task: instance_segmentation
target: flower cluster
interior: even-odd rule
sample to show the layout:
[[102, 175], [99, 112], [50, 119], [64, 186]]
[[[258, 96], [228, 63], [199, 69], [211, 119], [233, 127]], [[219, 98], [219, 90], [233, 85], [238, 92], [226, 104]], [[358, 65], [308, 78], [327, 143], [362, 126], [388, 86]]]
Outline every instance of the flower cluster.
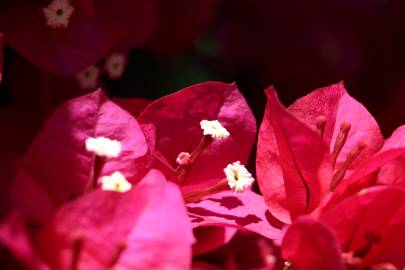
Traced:
[[405, 200], [403, 160], [405, 152], [405, 130], [402, 126], [389, 138], [384, 140], [376, 122], [364, 107], [347, 93], [342, 83], [316, 90], [286, 108], [280, 103], [273, 88], [266, 89], [267, 105], [258, 135], [255, 172], [260, 193], [254, 191], [255, 180], [248, 159], [256, 139], [256, 122], [246, 101], [235, 85], [216, 82], [204, 82], [151, 102], [140, 110], [128, 110], [108, 98], [101, 90], [70, 100], [54, 112], [24, 155], [10, 189], [10, 203], [14, 209], [0, 225], [0, 246], [12, 255], [13, 263], [36, 269], [217, 269], [198, 255], [208, 253], [213, 257], [219, 256], [230, 265], [238, 265], [243, 269], [403, 269], [405, 260], [399, 245], [405, 242], [402, 232], [405, 228]]

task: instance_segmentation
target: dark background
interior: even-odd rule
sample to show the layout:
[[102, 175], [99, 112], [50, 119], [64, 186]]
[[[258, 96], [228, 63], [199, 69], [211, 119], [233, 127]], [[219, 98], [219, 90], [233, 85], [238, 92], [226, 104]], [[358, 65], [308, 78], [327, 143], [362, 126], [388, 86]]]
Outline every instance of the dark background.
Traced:
[[[126, 71], [121, 79], [112, 81], [103, 76], [102, 83], [112, 96], [129, 97], [137, 96], [153, 99], [195, 83], [210, 80], [230, 82], [235, 81], [248, 100], [259, 122], [263, 112], [265, 101], [263, 89], [270, 85], [274, 85], [285, 105], [319, 87], [326, 86], [343, 80], [350, 94], [366, 106], [375, 117], [386, 137], [398, 126], [405, 122], [405, 1], [397, 0], [282, 1], [268, 0], [226, 0], [218, 1], [203, 27], [199, 29], [191, 43], [187, 46], [171, 47], [167, 51], [156, 49], [154, 45], [147, 45], [130, 51]], [[5, 54], [4, 79], [0, 87], [0, 103], [4, 105], [12, 104], [15, 96], [22, 95], [28, 90], [15, 90], [15, 61], [25, 62], [12, 48], [6, 48]], [[178, 18], [188, 11], [166, 4], [166, 9], [171, 10], [166, 15], [166, 22]], [[183, 37], [183, 33], [171, 34], [170, 24], [165, 24], [164, 33], [174, 41]], [[35, 74], [36, 67], [32, 66], [24, 74], [25, 79], [30, 73]], [[204, 8], [200, 3], [195, 12]], [[164, 38], [159, 45], [165, 47]], [[28, 87], [36, 87], [35, 83], [31, 83]], [[26, 99], [31, 100], [32, 93]]]

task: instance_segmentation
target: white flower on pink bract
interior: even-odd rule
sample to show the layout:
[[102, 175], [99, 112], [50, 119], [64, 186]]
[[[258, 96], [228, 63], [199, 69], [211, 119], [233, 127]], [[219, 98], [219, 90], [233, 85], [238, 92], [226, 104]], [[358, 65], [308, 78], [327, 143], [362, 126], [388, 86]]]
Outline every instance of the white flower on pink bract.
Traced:
[[53, 0], [46, 8], [42, 8], [46, 19], [46, 24], [52, 28], [58, 28], [62, 27], [64, 28], [68, 27], [69, 21], [70, 18], [75, 8], [71, 5], [69, 0]]
[[102, 137], [92, 138], [94, 137], [88, 137], [85, 142], [86, 150], [90, 152], [94, 152], [97, 155], [103, 157], [118, 157], [121, 151], [121, 144], [120, 142], [116, 140], [112, 140], [108, 138]]
[[108, 75], [110, 79], [115, 79], [120, 78], [123, 74], [125, 69], [126, 63], [126, 57], [124, 54], [118, 53], [113, 53], [106, 59], [104, 68]]
[[251, 186], [254, 181], [254, 179], [252, 176], [245, 167], [244, 165], [243, 165], [238, 161], [232, 163], [227, 165], [227, 166], [224, 170], [224, 172], [228, 181], [228, 184], [231, 189], [235, 192], [242, 192]]
[[124, 175], [117, 171], [112, 174], [113, 175], [107, 176], [103, 176], [100, 181], [101, 183], [101, 189], [105, 191], [125, 192], [129, 191], [132, 187], [131, 183], [128, 182]]
[[93, 89], [97, 87], [100, 72], [99, 68], [94, 65], [93, 65], [82, 71], [75, 76], [79, 84], [82, 89]]
[[211, 120], [213, 121], [206, 120], [202, 120], [200, 123], [200, 125], [204, 135], [209, 135], [214, 139], [218, 140], [222, 139], [227, 138], [230, 134], [221, 124], [218, 120]]

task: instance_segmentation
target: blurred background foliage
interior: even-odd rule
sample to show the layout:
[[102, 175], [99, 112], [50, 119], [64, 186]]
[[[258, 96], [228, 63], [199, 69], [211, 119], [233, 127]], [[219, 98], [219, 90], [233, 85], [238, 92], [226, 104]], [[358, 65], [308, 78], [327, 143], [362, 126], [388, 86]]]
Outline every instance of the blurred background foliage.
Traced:
[[[278, 91], [281, 100], [287, 105], [316, 88], [328, 85], [343, 80], [349, 93], [365, 105], [380, 124], [384, 135], [388, 136], [396, 127], [405, 122], [405, 2], [401, 0], [312, 0], [306, 1], [246, 0], [175, 1], [171, 3], [161, 0], [159, 4], [160, 24], [154, 37], [143, 46], [129, 51], [127, 66], [121, 79], [111, 80], [105, 75], [101, 77], [101, 84], [114, 97], [140, 97], [155, 99], [189, 85], [208, 80], [231, 82], [235, 81], [246, 97], [260, 124], [265, 102], [263, 88], [273, 84]], [[7, 105], [13, 102], [16, 70], [12, 68], [14, 61], [22, 57], [11, 48], [7, 47], [5, 52], [4, 79], [0, 87], [0, 104]], [[26, 80], [27, 73], [20, 73], [20, 80]], [[35, 73], [36, 67], [32, 66], [27, 72]], [[198, 27], [192, 26], [194, 21], [199, 21]], [[18, 96], [27, 91], [19, 90]]]

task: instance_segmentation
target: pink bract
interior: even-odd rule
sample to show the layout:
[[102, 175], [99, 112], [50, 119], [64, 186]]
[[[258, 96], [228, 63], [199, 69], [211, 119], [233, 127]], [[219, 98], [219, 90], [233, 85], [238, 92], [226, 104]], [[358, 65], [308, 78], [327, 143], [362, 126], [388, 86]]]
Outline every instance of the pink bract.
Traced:
[[[337, 193], [351, 193], [347, 191], [342, 192], [350, 182], [344, 176], [352, 171], [360, 175], [366, 165], [370, 171], [373, 165], [375, 170], [383, 164], [374, 165], [366, 163], [371, 156], [378, 152], [382, 146], [383, 140], [380, 130], [375, 120], [361, 104], [348, 95], [342, 83], [331, 86], [319, 89], [298, 100], [287, 109], [283, 108], [272, 89], [267, 90], [268, 103], [259, 134], [257, 161], [258, 182], [271, 212], [282, 221], [288, 223], [299, 215], [310, 213], [318, 207], [320, 202], [330, 189], [334, 191], [331, 180], [333, 174], [341, 173], [340, 168], [347, 166], [342, 177], [337, 184]], [[349, 164], [345, 166], [345, 162], [358, 145], [364, 145], [357, 156]], [[345, 140], [340, 140], [341, 127], [351, 125]], [[334, 157], [335, 144], [342, 145], [341, 151]], [[362, 188], [369, 186], [361, 183]]]
[[320, 219], [331, 227], [335, 233], [336, 237], [344, 252], [354, 252], [360, 254], [362, 259], [362, 266], [369, 266], [381, 263], [392, 263], [401, 270], [405, 265], [405, 259], [400, 247], [405, 244], [405, 238], [403, 232], [405, 228], [405, 191], [392, 187], [389, 186], [385, 187], [376, 187], [363, 190], [358, 194], [347, 198], [321, 214]]
[[309, 213], [317, 207], [320, 201], [323, 187], [328, 185], [331, 175], [331, 166], [329, 156], [329, 151], [325, 144], [317, 134], [286, 111], [282, 106], [278, 100], [275, 91], [271, 88], [266, 91], [268, 102], [264, 118], [260, 129], [256, 162], [258, 182], [262, 192], [272, 214], [277, 218], [286, 223], [291, 223], [291, 220], [302, 214]]
[[92, 178], [95, 155], [85, 150], [85, 142], [87, 138], [101, 136], [120, 141], [122, 145], [122, 151], [119, 157], [107, 159], [101, 173], [103, 175], [109, 175], [116, 171], [121, 171], [130, 182], [136, 183], [148, 170], [148, 147], [144, 136], [136, 120], [128, 113], [112, 102], [100, 90], [90, 94], [68, 101], [55, 112], [38, 135], [23, 158], [22, 166], [16, 178], [18, 185], [14, 186], [13, 195], [15, 200], [24, 199], [19, 193], [23, 190], [23, 186], [25, 182], [34, 184], [44, 191], [49, 197], [54, 206], [58, 206], [65, 202], [82, 194], [85, 187]]
[[34, 240], [34, 244], [29, 240], [21, 219], [16, 215], [11, 215], [6, 222], [0, 226], [0, 245], [7, 250], [21, 264], [25, 265], [29, 269], [58, 269], [102, 269], [106, 268], [123, 269], [189, 269], [191, 264], [191, 246], [194, 240], [181, 193], [177, 186], [167, 181], [161, 173], [152, 169], [133, 189], [125, 193], [98, 190], [63, 205]]
[[[54, 29], [46, 25], [42, 9], [47, 5], [26, 0], [6, 1], [4, 11], [6, 19], [0, 23], [0, 28], [5, 35], [7, 44], [24, 56], [31, 62], [43, 69], [61, 75], [72, 75], [83, 70], [106, 55], [120, 39], [127, 39], [126, 43], [131, 47], [138, 47], [144, 44], [155, 30], [156, 26], [156, 9], [154, 1], [138, 0], [134, 1], [120, 0], [116, 1], [111, 5], [110, 1], [95, 1], [95, 16], [91, 16], [91, 8], [81, 3], [72, 14], [68, 27]], [[79, 2], [90, 2], [86, 0], [71, 1], [74, 7]]]
[[283, 224], [278, 221], [271, 215], [266, 206], [262, 197], [254, 192], [248, 190], [244, 192], [236, 195], [229, 192], [224, 192], [209, 196], [200, 201], [200, 202], [188, 204], [187, 206], [192, 223], [196, 226], [208, 225], [231, 226], [236, 228], [240, 228], [255, 232], [264, 236], [270, 239], [278, 239], [282, 236], [281, 231]]
[[231, 134], [228, 138], [214, 142], [204, 150], [193, 165], [181, 188], [197, 189], [217, 182], [224, 177], [223, 169], [230, 163], [238, 160], [242, 163], [246, 162], [250, 154], [256, 135], [256, 123], [251, 111], [245, 100], [234, 84], [230, 84], [215, 82], [205, 82], [188, 87], [182, 90], [152, 102], [138, 117], [138, 121], [142, 124], [149, 124], [154, 125], [148, 131], [151, 145], [155, 147], [153, 151], [161, 163], [174, 172], [177, 157], [180, 152], [192, 152], [202, 139], [203, 133], [200, 127], [200, 120], [218, 120]]
[[125, 246], [114, 265], [118, 269], [189, 269], [191, 262], [191, 246], [193, 239], [189, 222], [180, 191], [174, 184], [166, 182], [164, 177], [159, 171], [150, 171], [144, 179], [129, 192], [123, 193], [96, 191], [62, 207], [39, 237], [39, 248], [43, 257], [54, 269], [70, 269], [69, 263], [71, 258], [72, 242], [75, 236], [83, 237], [83, 246], [78, 263], [79, 269], [101, 269], [107, 266], [117, 250]]
[[287, 260], [292, 263], [294, 269], [300, 270], [313, 269], [320, 269], [343, 270], [344, 268], [341, 262], [340, 255], [340, 249], [332, 231], [324, 224], [308, 216], [302, 216], [297, 219], [294, 222], [287, 231], [282, 244], [282, 256]]

